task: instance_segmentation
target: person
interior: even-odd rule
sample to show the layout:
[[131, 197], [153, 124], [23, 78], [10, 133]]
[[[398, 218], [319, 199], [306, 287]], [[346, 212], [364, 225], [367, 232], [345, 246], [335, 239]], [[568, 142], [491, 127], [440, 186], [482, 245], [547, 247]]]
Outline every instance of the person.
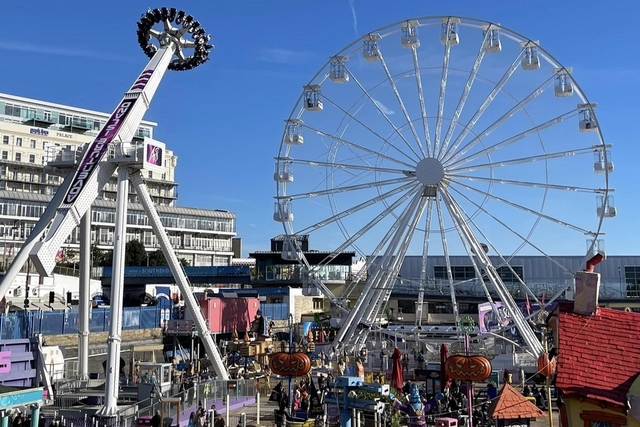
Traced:
[[162, 419], [159, 410], [156, 410], [155, 415], [152, 417], [151, 422], [151, 426], [154, 427], [160, 427], [162, 423]]
[[196, 427], [206, 427], [206, 415], [204, 409], [200, 409], [198, 412], [198, 415], [196, 419]]
[[218, 414], [218, 415], [214, 423], [214, 427], [225, 427], [225, 421], [222, 414]]
[[189, 418], [188, 423], [188, 427], [196, 427], [196, 423], [195, 421], [196, 417], [195, 416], [195, 412], [191, 412]]
[[217, 413], [215, 404], [212, 404], [210, 409], [208, 412], [208, 416], [207, 425], [212, 425], [212, 423], [214, 423], [217, 418], [218, 413]]
[[24, 419], [22, 413], [20, 412], [19, 411], [17, 415], [14, 419], [12, 425], [12, 427], [22, 427], [24, 423]]
[[511, 383], [511, 375], [509, 371], [505, 368], [504, 372], [503, 373], [503, 382], [509, 384]]

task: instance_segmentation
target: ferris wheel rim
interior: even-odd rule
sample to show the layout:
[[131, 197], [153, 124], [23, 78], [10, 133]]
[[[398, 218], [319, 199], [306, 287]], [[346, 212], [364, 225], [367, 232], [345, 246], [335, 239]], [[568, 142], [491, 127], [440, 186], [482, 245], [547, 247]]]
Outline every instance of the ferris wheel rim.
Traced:
[[[500, 30], [502, 34], [509, 33], [521, 41], [533, 41], [519, 33], [499, 24], [473, 18], [461, 17], [455, 17], [461, 20], [468, 21], [478, 24], [486, 24], [494, 26]], [[549, 64], [559, 68], [566, 69], [543, 47], [536, 43], [536, 48]], [[575, 89], [575, 93], [585, 104], [589, 104], [589, 101], [576, 79], [571, 76], [571, 82]], [[299, 106], [302, 99], [302, 94], [298, 99], [292, 112], [289, 119], [300, 118], [303, 111]], [[598, 216], [596, 231], [590, 232], [596, 237], [601, 235], [604, 221], [604, 217]], [[335, 57], [347, 51], [363, 40], [365, 36], [361, 36], [338, 52]], [[379, 32], [398, 26], [408, 20], [401, 20], [373, 31], [367, 34]], [[597, 132], [600, 146], [606, 151], [607, 144], [605, 144], [602, 128], [598, 125]], [[330, 62], [326, 62], [320, 69], [320, 71], [308, 82], [311, 84], [322, 76]], [[283, 223], [286, 233], [292, 235], [296, 234], [293, 227], [293, 221], [287, 221]], [[608, 173], [604, 172], [605, 186], [602, 193], [606, 197], [611, 190], [609, 187], [609, 178]], [[413, 18], [419, 21], [446, 18], [453, 18], [453, 16], [426, 16], [428, 17]], [[287, 198], [286, 194], [278, 194], [277, 198]], [[324, 82], [329, 77], [325, 73], [324, 77], [319, 81]], [[597, 119], [597, 114], [591, 109], [592, 116]], [[389, 35], [399, 32], [399, 29], [386, 34]], [[425, 26], [427, 24], [421, 24], [419, 27]], [[540, 221], [542, 217], [538, 217], [537, 221]], [[295, 114], [299, 109], [299, 114]], [[360, 51], [359, 48], [354, 51]]]

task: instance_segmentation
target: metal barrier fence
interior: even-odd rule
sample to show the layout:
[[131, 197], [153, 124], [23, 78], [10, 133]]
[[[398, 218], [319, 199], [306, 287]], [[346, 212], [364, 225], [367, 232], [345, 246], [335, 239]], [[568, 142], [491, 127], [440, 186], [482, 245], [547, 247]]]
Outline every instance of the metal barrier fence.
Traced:
[[[71, 334], [76, 334], [78, 330], [79, 312], [74, 310], [55, 310], [53, 311], [22, 311], [0, 315], [0, 339], [15, 339], [31, 337], [36, 334], [48, 335]], [[160, 306], [150, 306], [148, 307], [125, 307], [123, 313], [123, 329], [127, 330], [155, 328], [160, 327], [163, 310]], [[95, 308], [91, 310], [89, 327], [91, 332], [101, 332], [108, 331], [110, 312], [110, 308]]]
[[[257, 391], [255, 380], [241, 380], [223, 381], [211, 380], [197, 383], [191, 388], [179, 392], [179, 385], [175, 384], [165, 397], [176, 398], [180, 400], [180, 425], [185, 426], [191, 413], [196, 411], [199, 405], [206, 410], [210, 409], [212, 404], [216, 404], [216, 409], [221, 413], [227, 412], [225, 406], [226, 397], [229, 396], [229, 408], [233, 411], [245, 401], [252, 406]], [[57, 425], [51, 421], [57, 421], [61, 427], [90, 427], [107, 426], [94, 418], [85, 416], [82, 409], [74, 406], [71, 400], [77, 401], [79, 396], [82, 396], [82, 391], [70, 383], [71, 387], [65, 389], [68, 394], [61, 394], [56, 397], [56, 408], [43, 407], [42, 412], [45, 419], [45, 426]], [[139, 401], [128, 406], [121, 406], [118, 418], [110, 421], [108, 426], [117, 427], [134, 427], [138, 418], [146, 416], [153, 416], [160, 403], [160, 396]], [[178, 404], [165, 404], [164, 418], [173, 418], [173, 426], [178, 416]], [[230, 425], [236, 426], [240, 414], [229, 414]], [[253, 420], [256, 415], [248, 415], [248, 421]], [[268, 398], [268, 394], [261, 399], [265, 403]]]

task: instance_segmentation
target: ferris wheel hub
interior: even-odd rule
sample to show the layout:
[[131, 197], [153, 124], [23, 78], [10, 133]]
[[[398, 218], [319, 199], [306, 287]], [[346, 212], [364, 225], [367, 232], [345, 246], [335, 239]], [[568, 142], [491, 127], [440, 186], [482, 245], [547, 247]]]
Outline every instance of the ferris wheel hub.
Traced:
[[416, 167], [416, 178], [423, 184], [429, 186], [435, 186], [439, 184], [444, 177], [445, 173], [444, 167], [438, 159], [432, 157], [428, 157], [421, 160]]

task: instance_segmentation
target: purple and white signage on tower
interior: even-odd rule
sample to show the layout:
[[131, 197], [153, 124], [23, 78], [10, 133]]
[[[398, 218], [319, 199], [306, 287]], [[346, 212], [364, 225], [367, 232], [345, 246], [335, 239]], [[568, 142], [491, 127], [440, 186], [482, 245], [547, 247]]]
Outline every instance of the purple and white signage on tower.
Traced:
[[[107, 151], [109, 145], [117, 135], [137, 99], [123, 99], [94, 141], [89, 146], [75, 174], [69, 189], [66, 194], [64, 199], [63, 204], [70, 205], [74, 203], [83, 190], [88, 180], [98, 164], [104, 156]], [[144, 89], [153, 71], [154, 70], [145, 70], [131, 88], [131, 91], [140, 91]]]
[[146, 161], [148, 163], [155, 166], [162, 166], [162, 148], [151, 144], [147, 144]]

